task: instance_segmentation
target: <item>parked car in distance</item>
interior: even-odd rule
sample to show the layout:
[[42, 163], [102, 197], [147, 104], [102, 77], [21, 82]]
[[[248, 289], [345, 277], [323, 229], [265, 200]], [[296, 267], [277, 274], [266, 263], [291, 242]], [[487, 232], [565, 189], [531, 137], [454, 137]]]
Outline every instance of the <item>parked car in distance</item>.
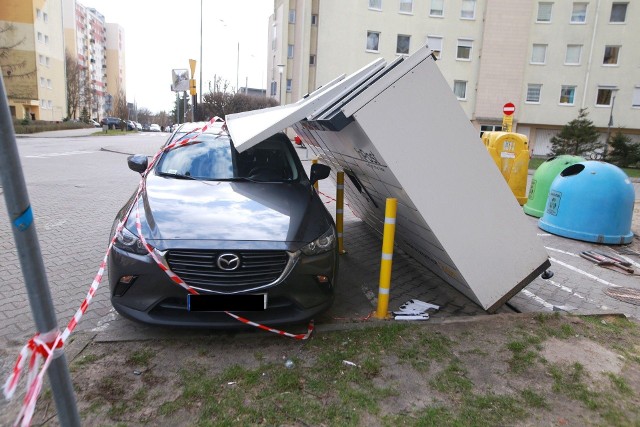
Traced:
[[103, 117], [100, 122], [101, 126], [107, 125], [109, 129], [117, 129], [122, 127], [124, 122], [120, 118], [114, 117]]
[[157, 124], [151, 124], [149, 130], [153, 132], [160, 132], [161, 130], [160, 126]]
[[93, 125], [95, 127], [101, 127], [101, 124], [97, 121], [93, 119], [90, 119], [89, 124]]
[[194, 134], [205, 126], [208, 122], [187, 122], [180, 124], [175, 124], [171, 127], [173, 128], [172, 133], [169, 137], [165, 143], [165, 145], [181, 139], [189, 134]]
[[136, 130], [141, 131], [143, 130], [142, 125], [138, 122], [134, 122], [136, 129]]
[[145, 131], [150, 131], [150, 125], [148, 124], [143, 124], [142, 126], [142, 130]]
[[[255, 322], [273, 326], [306, 321], [329, 308], [333, 302], [338, 270], [337, 236], [333, 218], [313, 187], [313, 183], [328, 176], [331, 168], [321, 164], [312, 165], [309, 179], [286, 134], [278, 133], [241, 153], [236, 150], [230, 137], [221, 132], [221, 126], [215, 126], [197, 136], [194, 142], [162, 153], [153, 168], [143, 176], [146, 190], [136, 197], [137, 191], [116, 216], [111, 232], [116, 238], [109, 260], [108, 269], [111, 301], [115, 309], [124, 316], [142, 322], [161, 325], [224, 328], [244, 326], [223, 311], [230, 311]], [[142, 242], [135, 223], [138, 210], [142, 235], [160, 261], [199, 294], [193, 294], [177, 284], [157, 265]], [[128, 157], [129, 168], [142, 174], [148, 168], [148, 158], [145, 154]], [[116, 234], [117, 226], [129, 213], [123, 228]]]
[[130, 131], [136, 130], [136, 127], [134, 122], [130, 120], [127, 120], [126, 122], [127, 126], [127, 130]]

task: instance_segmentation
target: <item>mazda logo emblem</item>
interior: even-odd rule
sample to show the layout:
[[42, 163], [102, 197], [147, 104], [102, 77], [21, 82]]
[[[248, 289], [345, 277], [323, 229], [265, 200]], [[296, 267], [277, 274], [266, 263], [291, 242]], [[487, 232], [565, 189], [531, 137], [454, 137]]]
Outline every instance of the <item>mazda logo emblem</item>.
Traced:
[[234, 271], [240, 267], [240, 260], [239, 256], [231, 253], [226, 253], [219, 256], [216, 263], [218, 267], [222, 270], [227, 271]]

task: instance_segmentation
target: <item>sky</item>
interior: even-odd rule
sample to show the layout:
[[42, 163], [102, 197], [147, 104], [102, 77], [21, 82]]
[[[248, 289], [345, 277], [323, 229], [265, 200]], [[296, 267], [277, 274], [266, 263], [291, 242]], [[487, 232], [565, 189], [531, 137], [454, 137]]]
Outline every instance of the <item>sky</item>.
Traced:
[[[208, 93], [208, 84], [217, 75], [228, 81], [232, 87], [244, 87], [247, 81], [250, 88], [266, 88], [266, 73], [268, 46], [268, 20], [273, 11], [273, 0], [182, 0], [178, 1], [138, 0], [77, 0], [85, 6], [97, 9], [108, 23], [116, 23], [124, 28], [125, 36], [126, 87], [128, 102], [136, 102], [139, 108], [146, 108], [155, 113], [172, 110], [175, 100], [175, 92], [171, 91], [172, 69], [189, 69], [189, 59], [196, 59], [196, 87], [200, 93], [200, 66], [202, 66], [202, 88], [204, 93]], [[201, 1], [203, 18], [202, 39], [202, 65], [200, 61], [200, 13]]]

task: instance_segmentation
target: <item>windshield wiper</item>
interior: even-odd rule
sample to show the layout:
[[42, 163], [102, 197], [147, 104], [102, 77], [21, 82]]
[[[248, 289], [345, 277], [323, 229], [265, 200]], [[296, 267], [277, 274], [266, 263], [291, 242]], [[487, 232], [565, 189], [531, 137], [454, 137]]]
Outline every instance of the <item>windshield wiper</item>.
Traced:
[[177, 173], [169, 172], [158, 172], [157, 174], [160, 176], [166, 176], [181, 179], [198, 180], [198, 178], [196, 178], [190, 175], [186, 175]]

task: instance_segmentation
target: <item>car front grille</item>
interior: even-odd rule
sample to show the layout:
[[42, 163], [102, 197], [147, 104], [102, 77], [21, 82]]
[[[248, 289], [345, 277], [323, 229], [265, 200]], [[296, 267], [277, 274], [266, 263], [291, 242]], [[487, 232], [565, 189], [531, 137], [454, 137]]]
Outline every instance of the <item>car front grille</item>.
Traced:
[[[166, 255], [166, 259], [170, 268], [190, 286], [220, 292], [230, 292], [254, 288], [270, 284], [277, 280], [282, 274], [287, 265], [289, 257], [286, 251], [239, 251], [227, 250], [223, 251], [205, 250], [169, 250]], [[236, 254], [240, 259], [240, 264], [238, 268], [232, 271], [227, 271], [218, 267], [217, 263], [218, 257], [223, 254]]]

